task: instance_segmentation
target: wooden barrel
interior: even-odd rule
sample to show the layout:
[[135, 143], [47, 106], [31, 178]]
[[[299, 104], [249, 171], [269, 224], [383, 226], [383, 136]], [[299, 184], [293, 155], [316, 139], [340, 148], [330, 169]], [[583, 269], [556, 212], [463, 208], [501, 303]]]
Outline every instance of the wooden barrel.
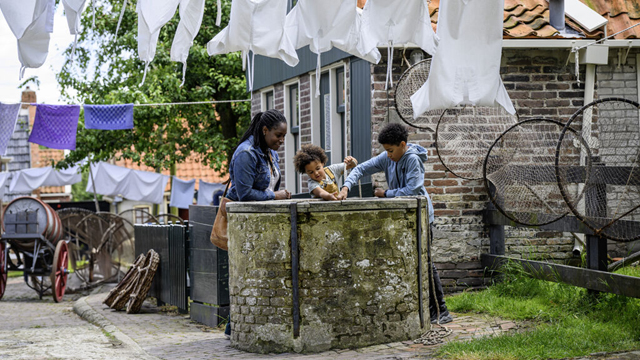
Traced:
[[[37, 233], [42, 235], [48, 240], [54, 244], [62, 238], [63, 232], [62, 224], [58, 215], [52, 207], [38, 199], [31, 197], [20, 197], [11, 201], [4, 209], [2, 220], [2, 231], [9, 236], [14, 233]], [[22, 220], [26, 220], [23, 215], [25, 212], [31, 214], [35, 213], [37, 225], [29, 227], [22, 225], [18, 226], [6, 224], [8, 214], [16, 214]]]

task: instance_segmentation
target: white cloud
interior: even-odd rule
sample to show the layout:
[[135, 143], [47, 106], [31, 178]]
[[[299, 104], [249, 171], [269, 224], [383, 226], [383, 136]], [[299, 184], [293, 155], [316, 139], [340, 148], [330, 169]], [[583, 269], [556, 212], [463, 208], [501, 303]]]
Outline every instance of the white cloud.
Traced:
[[[60, 91], [55, 76], [61, 69], [66, 58], [63, 52], [73, 41], [74, 36], [69, 34], [69, 30], [66, 19], [63, 13], [63, 6], [59, 5], [56, 10], [54, 25], [54, 31], [51, 36], [48, 56], [45, 63], [39, 69], [26, 69], [24, 79], [37, 75], [41, 83], [39, 90], [33, 85], [29, 85], [31, 89], [36, 91], [38, 103], [61, 104]], [[18, 59], [17, 42], [3, 16], [0, 16], [0, 62], [0, 101], [14, 103], [21, 100], [21, 90], [17, 88], [22, 82], [19, 78], [20, 63]]]

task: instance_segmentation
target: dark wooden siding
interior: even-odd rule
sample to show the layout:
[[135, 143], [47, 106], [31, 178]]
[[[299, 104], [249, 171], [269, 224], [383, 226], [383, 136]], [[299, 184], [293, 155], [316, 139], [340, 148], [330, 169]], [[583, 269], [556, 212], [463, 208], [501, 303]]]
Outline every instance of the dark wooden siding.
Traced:
[[[253, 89], [256, 90], [276, 84], [312, 71], [316, 68], [317, 60], [316, 54], [312, 53], [307, 46], [297, 50], [299, 62], [295, 67], [290, 67], [281, 60], [257, 55], [255, 56], [254, 84]], [[331, 50], [321, 54], [321, 65], [325, 66], [346, 58], [352, 57], [349, 54], [334, 48]]]
[[[354, 57], [351, 61], [350, 75], [351, 91], [351, 97], [350, 101], [351, 105], [351, 154], [361, 163], [371, 158], [372, 154], [371, 133], [372, 133], [371, 124], [371, 63]], [[365, 176], [361, 181], [363, 184], [371, 182], [371, 176]]]

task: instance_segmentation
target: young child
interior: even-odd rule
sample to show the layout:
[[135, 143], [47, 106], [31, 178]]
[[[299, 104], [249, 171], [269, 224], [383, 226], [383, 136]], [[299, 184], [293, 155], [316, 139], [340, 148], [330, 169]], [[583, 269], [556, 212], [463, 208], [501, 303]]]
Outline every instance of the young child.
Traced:
[[339, 190], [337, 182], [344, 174], [346, 169], [354, 168], [357, 164], [356, 159], [350, 156], [346, 156], [343, 163], [329, 165], [325, 168], [328, 159], [324, 151], [321, 147], [310, 144], [302, 146], [294, 157], [294, 166], [299, 173], [306, 173], [309, 177], [308, 185], [309, 191], [313, 197], [318, 197], [327, 200], [335, 200]]
[[[375, 197], [390, 198], [401, 196], [411, 196], [419, 195], [426, 196], [428, 201], [429, 221], [431, 226], [434, 220], [434, 212], [431, 200], [424, 186], [424, 163], [427, 159], [427, 150], [419, 145], [407, 143], [408, 137], [408, 132], [404, 126], [396, 123], [392, 123], [385, 126], [379, 133], [378, 141], [386, 151], [377, 156], [357, 166], [349, 175], [345, 181], [344, 185], [337, 197], [338, 200], [346, 199], [350, 189], [363, 176], [384, 171], [389, 188], [387, 191], [377, 187], [374, 193]], [[452, 318], [445, 304], [443, 291], [439, 276], [434, 265], [433, 268], [433, 276], [436, 287], [435, 295], [430, 290], [430, 311], [432, 323], [439, 322], [441, 324], [451, 322]], [[438, 319], [436, 306], [440, 307], [440, 316]]]

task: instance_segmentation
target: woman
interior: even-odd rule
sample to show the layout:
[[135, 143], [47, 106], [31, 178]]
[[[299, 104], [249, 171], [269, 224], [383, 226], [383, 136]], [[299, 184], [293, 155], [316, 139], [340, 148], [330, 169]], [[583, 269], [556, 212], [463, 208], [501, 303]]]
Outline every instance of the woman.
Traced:
[[279, 164], [279, 158], [277, 151], [284, 142], [287, 131], [287, 123], [285, 118], [278, 110], [269, 110], [255, 115], [249, 127], [242, 137], [238, 146], [234, 152], [229, 168], [231, 184], [226, 197], [233, 201], [259, 201], [288, 199], [292, 195], [286, 190], [279, 190], [281, 179]]
[[[256, 114], [253, 118], [249, 127], [242, 137], [238, 146], [235, 150], [229, 168], [231, 184], [226, 197], [233, 201], [259, 201], [289, 199], [292, 195], [286, 190], [279, 190], [281, 179], [280, 169], [278, 164], [279, 158], [277, 151], [284, 142], [288, 126], [285, 118], [278, 110], [270, 110]], [[231, 333], [230, 318], [225, 330], [225, 335], [228, 339]]]

